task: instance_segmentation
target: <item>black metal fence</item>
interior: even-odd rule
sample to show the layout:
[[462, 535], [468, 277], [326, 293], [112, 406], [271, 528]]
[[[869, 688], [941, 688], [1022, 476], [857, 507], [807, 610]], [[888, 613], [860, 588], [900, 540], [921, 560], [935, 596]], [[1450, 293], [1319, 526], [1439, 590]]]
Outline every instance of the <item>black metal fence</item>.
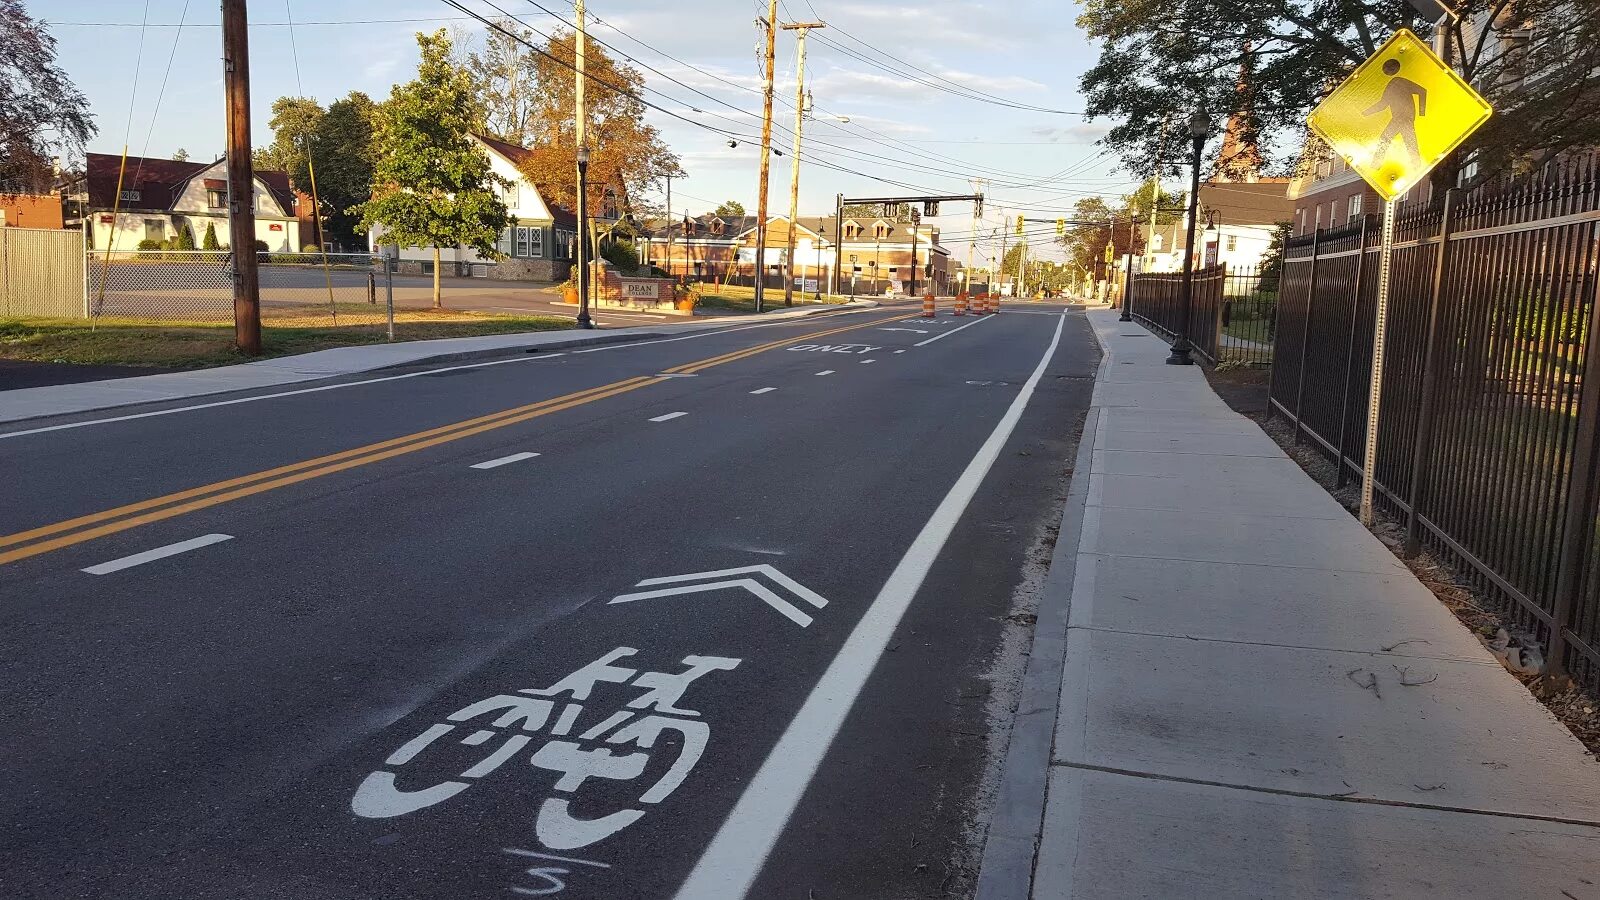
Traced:
[[[1600, 424], [1600, 354], [1587, 353], [1600, 311], [1596, 304], [1597, 262], [1600, 258], [1600, 192], [1592, 160], [1546, 168], [1515, 182], [1485, 186], [1400, 216], [1394, 239], [1375, 475], [1375, 503], [1407, 524], [1413, 540], [1454, 563], [1516, 623], [1543, 639], [1552, 665], [1600, 687], [1600, 476], [1595, 463]], [[1288, 242], [1278, 309], [1271, 406], [1339, 467], [1340, 482], [1359, 479], [1364, 450], [1381, 236], [1371, 217], [1352, 226]]]
[[[1273, 360], [1279, 278], [1263, 276], [1259, 269], [1219, 265], [1195, 270], [1188, 338], [1197, 352], [1210, 364], [1228, 363], [1267, 367]], [[1136, 273], [1130, 303], [1131, 315], [1167, 339], [1175, 339], [1182, 323], [1182, 273]]]

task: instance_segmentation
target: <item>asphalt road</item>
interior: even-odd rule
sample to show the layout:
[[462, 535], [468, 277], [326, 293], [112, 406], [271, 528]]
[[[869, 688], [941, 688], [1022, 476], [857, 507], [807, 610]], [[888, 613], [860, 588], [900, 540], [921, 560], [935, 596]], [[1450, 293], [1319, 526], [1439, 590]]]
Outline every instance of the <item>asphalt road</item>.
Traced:
[[1031, 594], [1047, 557], [1098, 354], [1082, 314], [1034, 303], [988, 318], [918, 320], [905, 305], [645, 342], [350, 379], [324, 391], [259, 392], [253, 401], [194, 409], [175, 405], [14, 425], [0, 439], [0, 710], [0, 895], [36, 898], [447, 898], [555, 895], [578, 898], [914, 898], [970, 895], [992, 781], [1031, 624]]

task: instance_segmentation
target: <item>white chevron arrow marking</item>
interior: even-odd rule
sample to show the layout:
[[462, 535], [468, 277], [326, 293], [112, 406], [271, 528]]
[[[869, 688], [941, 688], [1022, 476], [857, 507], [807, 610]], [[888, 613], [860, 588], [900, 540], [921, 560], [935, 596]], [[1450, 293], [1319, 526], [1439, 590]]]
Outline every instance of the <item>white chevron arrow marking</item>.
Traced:
[[[646, 579], [639, 582], [635, 587], [648, 587], [658, 585], [677, 585], [619, 595], [611, 600], [609, 604], [707, 592], [731, 588], [743, 588], [789, 619], [804, 627], [812, 623], [812, 617], [768, 587], [753, 578], [729, 578], [728, 576], [756, 574], [764, 575], [813, 607], [820, 609], [827, 605], [827, 600], [769, 565], [755, 565], [711, 571]], [[708, 582], [703, 579], [721, 579]]]

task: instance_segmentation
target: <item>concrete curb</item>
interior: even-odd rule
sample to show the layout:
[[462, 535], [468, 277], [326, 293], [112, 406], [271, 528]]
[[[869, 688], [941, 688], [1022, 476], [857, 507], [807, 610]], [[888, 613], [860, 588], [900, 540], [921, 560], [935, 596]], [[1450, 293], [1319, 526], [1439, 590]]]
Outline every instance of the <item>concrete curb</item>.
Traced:
[[[1041, 587], [1034, 638], [1020, 688], [1018, 703], [980, 864], [975, 900], [1030, 900], [1036, 858], [1042, 834], [1047, 786], [1063, 677], [1069, 615], [1088, 496], [1092, 458], [1099, 415], [1092, 401], [1085, 417], [1056, 542], [1046, 578]], [[1102, 344], [1102, 359], [1096, 374], [1097, 383], [1105, 376], [1108, 356]]]
[[[877, 307], [875, 300], [786, 310], [719, 322], [676, 322], [599, 332], [549, 331], [338, 348], [214, 368], [120, 379], [0, 391], [0, 424], [261, 389], [375, 372], [455, 362], [502, 358], [526, 353], [672, 337], [688, 332], [802, 318], [829, 312]], [[448, 345], [456, 348], [477, 340], [485, 346], [428, 353], [428, 345]], [[370, 363], [339, 364], [340, 357], [358, 359], [364, 355], [374, 357]], [[414, 357], [395, 359], [408, 349], [420, 352]]]

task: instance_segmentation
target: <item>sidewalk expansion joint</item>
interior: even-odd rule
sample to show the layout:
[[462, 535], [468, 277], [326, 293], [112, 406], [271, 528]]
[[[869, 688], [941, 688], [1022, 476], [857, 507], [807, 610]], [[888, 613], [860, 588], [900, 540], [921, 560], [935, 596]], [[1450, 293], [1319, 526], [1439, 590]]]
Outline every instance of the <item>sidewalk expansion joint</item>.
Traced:
[[1491, 659], [1478, 659], [1467, 657], [1401, 653], [1380, 648], [1370, 650], [1293, 644], [1181, 634], [1081, 625], [1068, 625], [1068, 631], [1086, 631], [1122, 635], [1178, 640], [1317, 652], [1340, 653], [1391, 658], [1461, 663], [1494, 667], [1499, 664]]
[[1138, 771], [1106, 766], [1052, 760], [1051, 767], [1081, 770], [1163, 782], [1213, 787], [1290, 797], [1348, 803], [1402, 808], [1436, 812], [1588, 827], [1600, 829], [1600, 820], [1443, 805], [1346, 794], [1332, 794], [1267, 787]]
[[1402, 566], [1396, 560], [1396, 568], [1384, 570], [1344, 568], [1286, 563], [1269, 563], [1224, 559], [1093, 551], [1083, 551], [1083, 555], [1111, 558], [1140, 559], [1245, 566], [1268, 568], [1398, 577], [1411, 575], [1410, 571]]

